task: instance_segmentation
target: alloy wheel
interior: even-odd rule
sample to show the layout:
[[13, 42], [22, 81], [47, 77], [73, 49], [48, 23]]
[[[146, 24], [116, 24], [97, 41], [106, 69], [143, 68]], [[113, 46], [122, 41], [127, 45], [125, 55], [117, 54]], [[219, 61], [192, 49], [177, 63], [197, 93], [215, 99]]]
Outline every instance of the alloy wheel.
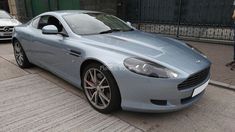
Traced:
[[107, 79], [103, 73], [99, 70], [95, 68], [91, 68], [86, 72], [83, 80], [84, 82], [84, 87], [85, 93], [88, 99], [93, 106], [99, 109], [104, 109], [108, 107], [111, 99], [111, 91], [109, 83]]
[[24, 55], [23, 50], [20, 44], [18, 43], [20, 42], [15, 42], [14, 47], [14, 51], [16, 60], [19, 65], [22, 66], [24, 61]]

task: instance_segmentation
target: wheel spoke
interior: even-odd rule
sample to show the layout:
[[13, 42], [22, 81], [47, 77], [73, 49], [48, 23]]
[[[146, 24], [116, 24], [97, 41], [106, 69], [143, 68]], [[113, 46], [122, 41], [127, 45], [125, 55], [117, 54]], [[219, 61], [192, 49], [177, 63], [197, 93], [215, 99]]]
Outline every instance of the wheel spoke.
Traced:
[[15, 53], [15, 57], [18, 59], [20, 55], [17, 53]]
[[91, 86], [94, 87], [94, 84], [92, 82], [85, 80], [86, 83]]
[[105, 77], [100, 81], [99, 86], [102, 86], [103, 82], [107, 79]]
[[90, 97], [91, 102], [96, 95], [97, 93], [97, 91], [93, 93], [91, 99]]
[[23, 62], [23, 58], [20, 54], [19, 59], [22, 63]]
[[100, 96], [104, 99], [109, 103], [110, 100], [101, 92], [100, 91]]
[[99, 93], [99, 97], [103, 105], [106, 107], [106, 104], [104, 100], [100, 94]]
[[94, 83], [98, 82], [97, 81], [97, 76], [95, 68], [94, 70]]
[[97, 97], [98, 93], [99, 92], [96, 92], [95, 97], [95, 103], [97, 106], [98, 102], [98, 95]]
[[93, 84], [94, 82], [95, 84], [94, 77], [91, 72], [90, 70], [88, 71], [91, 78], [93, 82]]
[[103, 89], [110, 88], [110, 86], [101, 86], [100, 89]]
[[19, 52], [20, 51], [19, 48], [18, 44], [16, 44], [15, 49], [16, 52]]

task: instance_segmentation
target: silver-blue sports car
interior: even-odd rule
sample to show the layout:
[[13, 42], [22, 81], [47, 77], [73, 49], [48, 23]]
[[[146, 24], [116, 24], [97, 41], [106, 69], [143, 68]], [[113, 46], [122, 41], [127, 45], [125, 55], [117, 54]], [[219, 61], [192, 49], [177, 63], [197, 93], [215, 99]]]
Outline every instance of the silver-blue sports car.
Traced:
[[121, 108], [125, 110], [145, 112], [164, 112], [175, 111], [189, 106], [201, 98], [208, 83], [210, 78], [210, 70], [211, 62], [201, 52], [189, 45], [174, 39], [144, 32], [137, 30], [127, 22], [127, 23], [112, 15], [99, 12], [89, 11], [56, 11], [44, 13], [34, 18], [26, 24], [15, 27], [13, 35], [13, 44], [16, 61], [21, 68], [28, 68], [33, 64], [45, 69], [55, 74], [79, 88], [83, 89], [88, 101], [93, 108], [102, 113], [109, 113]]

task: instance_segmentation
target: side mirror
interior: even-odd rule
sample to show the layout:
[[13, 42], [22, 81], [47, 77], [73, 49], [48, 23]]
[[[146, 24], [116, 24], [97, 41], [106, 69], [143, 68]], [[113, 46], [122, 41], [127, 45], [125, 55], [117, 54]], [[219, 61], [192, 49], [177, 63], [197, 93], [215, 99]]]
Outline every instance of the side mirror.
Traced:
[[44, 26], [42, 29], [42, 33], [45, 34], [58, 34], [59, 33], [57, 27], [53, 25], [46, 25], [48, 26]]
[[132, 24], [130, 22], [126, 22], [127, 25], [131, 27], [132, 27]]

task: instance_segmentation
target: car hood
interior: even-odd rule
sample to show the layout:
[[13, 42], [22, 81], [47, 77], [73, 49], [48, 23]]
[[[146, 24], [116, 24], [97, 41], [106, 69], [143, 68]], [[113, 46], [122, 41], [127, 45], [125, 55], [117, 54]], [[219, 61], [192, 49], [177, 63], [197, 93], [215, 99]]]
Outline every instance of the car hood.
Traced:
[[16, 26], [21, 24], [18, 20], [14, 19], [0, 19], [0, 26]]
[[90, 43], [99, 43], [98, 45], [104, 48], [106, 48], [120, 52], [128, 54], [130, 56], [137, 57], [150, 60], [169, 68], [175, 69], [175, 68], [179, 70], [184, 71], [190, 74], [195, 73], [195, 71], [199, 71], [209, 66], [211, 62], [207, 60], [207, 59], [197, 52], [188, 47], [185, 43], [179, 41], [171, 38], [163, 37], [153, 34], [143, 32], [139, 31], [132, 31], [128, 32], [119, 32], [108, 34], [96, 35], [84, 36], [85, 39], [91, 40]]

